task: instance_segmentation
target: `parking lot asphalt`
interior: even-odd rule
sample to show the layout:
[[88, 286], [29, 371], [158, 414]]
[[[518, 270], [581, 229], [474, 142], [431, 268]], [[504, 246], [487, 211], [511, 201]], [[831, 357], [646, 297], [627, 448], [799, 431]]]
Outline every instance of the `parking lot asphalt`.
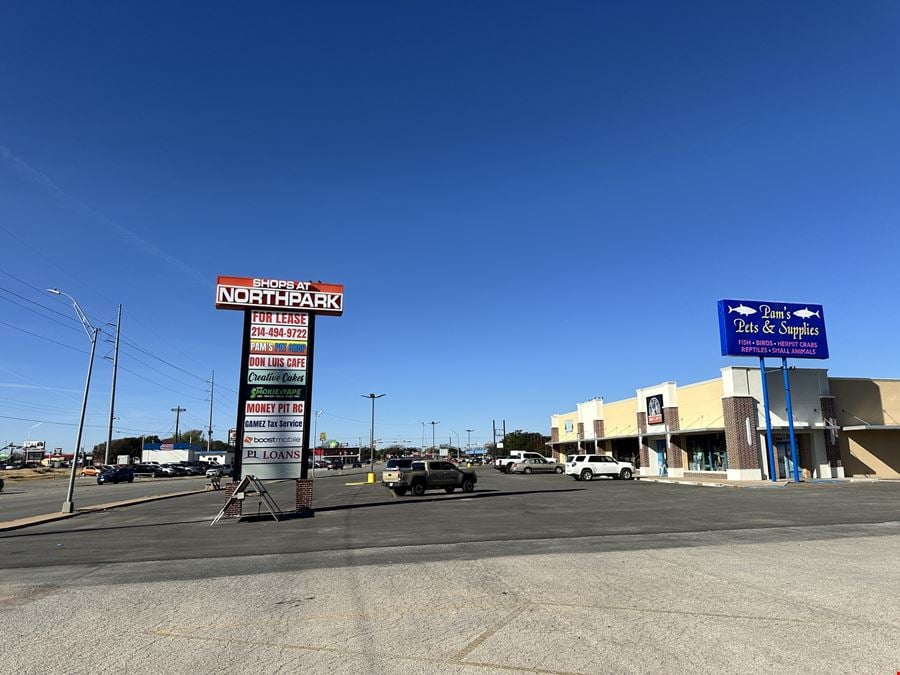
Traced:
[[[701, 536], [708, 532], [754, 530], [754, 537], [782, 537], [788, 529], [818, 527], [817, 536], [826, 536], [829, 526], [876, 525], [900, 520], [900, 483], [804, 485], [777, 489], [720, 490], [708, 488], [610, 480], [578, 482], [562, 476], [514, 476], [481, 468], [477, 490], [471, 494], [428, 492], [424, 498], [398, 497], [380, 485], [349, 485], [360, 477], [331, 475], [315, 481], [314, 496], [315, 517], [273, 521], [267, 517], [208, 526], [224, 501], [222, 492], [209, 492], [115, 510], [86, 514], [74, 520], [47, 524], [0, 535], [0, 569], [60, 565], [204, 559], [202, 573], [186, 565], [164, 573], [187, 577], [239, 573], [239, 557], [374, 549], [398, 550], [421, 545], [475, 545], [485, 555], [507, 552], [583, 550], [588, 539], [618, 546], [641, 547], [641, 537], [679, 533]], [[293, 482], [269, 482], [271, 495], [285, 511], [293, 504]], [[336, 557], [316, 558], [302, 555], [277, 562], [302, 567], [341, 564]], [[243, 514], [266, 513], [257, 500], [248, 496]], [[447, 554], [434, 549], [414, 555], [437, 558]]]
[[[826, 672], [894, 672], [900, 662], [900, 610], [895, 600], [900, 578], [899, 484], [835, 484], [735, 490], [608, 480], [580, 483], [558, 476], [508, 476], [486, 469], [473, 495], [430, 493], [424, 498], [396, 497], [380, 485], [359, 485], [360, 476], [331, 476], [315, 480], [315, 517], [280, 521], [254, 519], [208, 526], [223, 501], [222, 493], [204, 493], [97, 513], [0, 535], [0, 621], [4, 626], [4, 666], [12, 672], [242, 673], [300, 671], [319, 673], [517, 673]], [[293, 502], [293, 482], [271, 482], [267, 486], [282, 507]], [[89, 639], [82, 631], [60, 630], [60, 626], [89, 626]], [[256, 512], [256, 500], [248, 497], [244, 513]]]
[[[74, 497], [76, 509], [121, 500], [188, 491], [192, 489], [202, 490], [208, 481], [202, 477], [192, 477], [161, 479], [136, 479], [134, 483], [107, 484], [97, 485], [95, 477], [78, 477], [75, 484]], [[0, 521], [9, 521], [44, 514], [58, 512], [66, 496], [68, 479], [9, 481], [0, 494]]]

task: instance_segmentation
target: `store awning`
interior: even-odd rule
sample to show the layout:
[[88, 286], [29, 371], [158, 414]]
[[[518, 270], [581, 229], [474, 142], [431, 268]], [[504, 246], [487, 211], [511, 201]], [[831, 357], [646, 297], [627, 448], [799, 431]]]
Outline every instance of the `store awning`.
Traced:
[[867, 424], [863, 425], [845, 426], [840, 429], [843, 431], [857, 431], [872, 430], [895, 431], [900, 430], [900, 425], [871, 425]]

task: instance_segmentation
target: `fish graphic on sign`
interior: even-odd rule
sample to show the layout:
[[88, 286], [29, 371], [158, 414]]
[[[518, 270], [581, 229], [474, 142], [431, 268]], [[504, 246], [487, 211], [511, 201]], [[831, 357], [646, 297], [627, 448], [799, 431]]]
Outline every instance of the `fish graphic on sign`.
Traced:
[[808, 319], [814, 316], [821, 318], [819, 310], [811, 311], [808, 307], [804, 307], [803, 309], [795, 311], [793, 315], [800, 317], [804, 319]]
[[728, 306], [728, 313], [736, 312], [741, 315], [748, 316], [757, 313], [757, 310], [746, 306], [740, 303], [737, 307]]

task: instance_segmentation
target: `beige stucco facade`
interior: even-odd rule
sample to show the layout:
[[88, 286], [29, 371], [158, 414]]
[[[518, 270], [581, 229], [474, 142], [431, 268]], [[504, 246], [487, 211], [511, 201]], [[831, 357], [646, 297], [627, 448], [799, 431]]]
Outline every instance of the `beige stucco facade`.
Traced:
[[[574, 411], [551, 416], [551, 450], [555, 453], [598, 453], [633, 458], [642, 476], [717, 477], [728, 480], [787, 478], [793, 475], [793, 454], [791, 450], [783, 371], [776, 368], [766, 374], [774, 465], [770, 465], [763, 391], [759, 368], [734, 366], [721, 369], [720, 377], [682, 386], [669, 381], [636, 389], [635, 397], [607, 403], [598, 398], [578, 404]], [[833, 378], [822, 368], [789, 369], [798, 469], [804, 479], [827, 479], [853, 476], [900, 477], [900, 379]]]

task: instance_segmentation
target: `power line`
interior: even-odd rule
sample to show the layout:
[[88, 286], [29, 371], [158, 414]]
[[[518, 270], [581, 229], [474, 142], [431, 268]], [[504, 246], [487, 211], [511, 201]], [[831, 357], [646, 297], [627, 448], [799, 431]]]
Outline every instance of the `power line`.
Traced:
[[[18, 421], [30, 422], [66, 426], [77, 426], [77, 422], [65, 422], [28, 418], [0, 415], [0, 419], [6, 419]], [[117, 425], [116, 429], [123, 431], [141, 432], [146, 429], [140, 429], [125, 427], [118, 427]], [[85, 424], [86, 427], [106, 428], [107, 425], [101, 424]]]
[[57, 341], [8, 323], [0, 321], [0, 324], [46, 341], [83, 354], [89, 353], [85, 350], [79, 349], [70, 345]]
[[207, 382], [206, 378], [174, 364], [160, 357], [146, 349], [138, 345], [128, 338], [123, 337], [122, 342], [167, 365], [186, 374], [196, 378], [204, 382]]
[[189, 394], [185, 394], [182, 390], [177, 390], [157, 382], [137, 372], [125, 367], [120, 364], [119, 368], [154, 385], [185, 397], [200, 401], [204, 401], [206, 400]]

